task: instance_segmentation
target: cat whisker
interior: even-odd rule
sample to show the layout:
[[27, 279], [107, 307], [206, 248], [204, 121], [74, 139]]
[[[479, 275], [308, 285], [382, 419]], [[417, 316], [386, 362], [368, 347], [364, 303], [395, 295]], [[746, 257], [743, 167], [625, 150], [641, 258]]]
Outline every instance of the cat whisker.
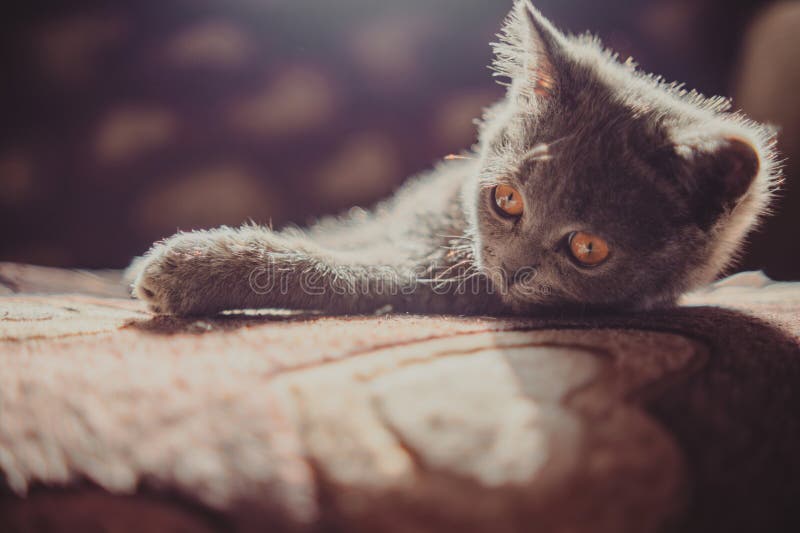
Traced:
[[447, 245], [441, 245], [440, 248], [447, 250], [453, 251], [457, 251], [468, 252], [474, 249], [474, 243], [465, 243], [467, 244]]
[[460, 291], [463, 286], [469, 281], [477, 277], [481, 276], [482, 272], [476, 267], [471, 267], [475, 269], [472, 273], [466, 276], [459, 284], [456, 288], [456, 292]]
[[528, 163], [536, 161], [548, 161], [554, 158], [550, 155], [541, 155], [543, 156], [533, 157], [526, 157], [522, 158], [522, 161]]
[[553, 154], [550, 153], [550, 148], [573, 136], [573, 134], [569, 134], [546, 143], [539, 143], [522, 155], [521, 159], [525, 162], [538, 161], [546, 161], [553, 158]]
[[471, 262], [471, 259], [466, 259], [448, 267], [445, 271], [434, 277], [438, 279], [443, 278], [449, 273], [455, 269]]
[[568, 134], [547, 143], [547, 145], [550, 147], [574, 136], [574, 134]]
[[[476, 272], [477, 268], [471, 258], [462, 261], [451, 266], [446, 270], [430, 279], [423, 279], [417, 281], [435, 283], [435, 287], [438, 289], [443, 288], [445, 284], [452, 283], [462, 283]], [[472, 263], [468, 267], [461, 272], [457, 272], [454, 276], [450, 277], [445, 276], [454, 269], [463, 266], [468, 263]]]
[[539, 160], [545, 158], [549, 159], [551, 157], [549, 154], [549, 145], [546, 143], [539, 143], [530, 150], [523, 155], [521, 159], [528, 160]]
[[453, 235], [441, 234], [437, 234], [437, 236], [445, 238], [459, 239], [472, 241], [473, 239], [474, 238], [468, 236], [462, 235]]
[[456, 276], [451, 278], [441, 279], [437, 277], [431, 278], [419, 278], [415, 280], [420, 283], [433, 284], [435, 289], [439, 289], [443, 288], [447, 284], [459, 283], [463, 280], [463, 276]]

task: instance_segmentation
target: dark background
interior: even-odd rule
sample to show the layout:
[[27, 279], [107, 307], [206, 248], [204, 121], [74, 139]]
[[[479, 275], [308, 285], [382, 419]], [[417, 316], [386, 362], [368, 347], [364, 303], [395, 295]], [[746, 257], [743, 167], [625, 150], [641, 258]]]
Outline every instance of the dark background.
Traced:
[[[510, 0], [314, 0], [147, 0], [112, 3], [85, 1], [5, 3], [0, 26], [0, 259], [70, 267], [121, 267], [153, 241], [183, 229], [240, 223], [249, 218], [262, 223], [307, 223], [316, 216], [375, 201], [395, 189], [405, 177], [474, 142], [473, 120], [483, 107], [502, 94], [485, 67], [491, 60], [489, 44], [511, 4]], [[708, 94], [733, 95], [736, 108], [782, 127], [780, 147], [789, 164], [777, 213], [753, 239], [741, 268], [764, 268], [775, 278], [800, 278], [800, 189], [796, 161], [800, 151], [800, 4], [793, 2], [706, 0], [539, 0], [536, 4], [557, 26], [572, 32], [593, 31], [624, 58], [631, 55], [645, 68]]]

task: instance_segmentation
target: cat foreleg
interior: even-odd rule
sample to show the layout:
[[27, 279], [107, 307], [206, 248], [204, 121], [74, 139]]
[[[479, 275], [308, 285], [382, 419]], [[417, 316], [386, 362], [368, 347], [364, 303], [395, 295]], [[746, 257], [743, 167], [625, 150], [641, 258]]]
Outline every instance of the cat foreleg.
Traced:
[[180, 233], [156, 245], [135, 265], [138, 272], [132, 286], [134, 295], [147, 302], [154, 312], [179, 315], [206, 315], [229, 309], [264, 308], [316, 309], [336, 313], [364, 313], [414, 298], [416, 287], [415, 276], [409, 269], [352, 262], [296, 234], [285, 235], [261, 227], [222, 228], [212, 230]]

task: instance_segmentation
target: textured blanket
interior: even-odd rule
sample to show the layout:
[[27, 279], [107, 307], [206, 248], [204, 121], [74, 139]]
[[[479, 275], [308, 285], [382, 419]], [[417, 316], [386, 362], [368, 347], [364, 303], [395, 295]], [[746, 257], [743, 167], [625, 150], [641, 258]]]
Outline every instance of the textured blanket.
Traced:
[[139, 303], [127, 298], [114, 273], [82, 273], [6, 264], [0, 270], [0, 531], [510, 531], [641, 533], [653, 531], [800, 531], [800, 284], [772, 282], [757, 274], [739, 275], [686, 298], [678, 309], [638, 314], [563, 316], [530, 319], [392, 315], [337, 318], [269, 310], [237, 312], [200, 320], [152, 316]]

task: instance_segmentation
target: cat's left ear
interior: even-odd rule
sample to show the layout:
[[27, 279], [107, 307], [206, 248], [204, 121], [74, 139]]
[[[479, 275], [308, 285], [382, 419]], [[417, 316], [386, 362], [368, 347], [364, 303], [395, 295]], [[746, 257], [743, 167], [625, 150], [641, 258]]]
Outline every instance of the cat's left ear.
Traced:
[[749, 192], [761, 169], [761, 159], [755, 144], [739, 136], [731, 135], [723, 135], [712, 139], [688, 144], [679, 144], [676, 149], [689, 164], [691, 177], [689, 187], [694, 198], [694, 210], [699, 219], [711, 222], [722, 212], [732, 210]]
[[531, 93], [542, 98], [552, 96], [557, 92], [559, 81], [556, 66], [562, 54], [565, 38], [528, 0], [517, 0], [514, 5], [501, 34], [502, 42], [495, 45], [496, 59], [494, 65], [497, 74], [511, 78], [512, 86], [524, 93]]

